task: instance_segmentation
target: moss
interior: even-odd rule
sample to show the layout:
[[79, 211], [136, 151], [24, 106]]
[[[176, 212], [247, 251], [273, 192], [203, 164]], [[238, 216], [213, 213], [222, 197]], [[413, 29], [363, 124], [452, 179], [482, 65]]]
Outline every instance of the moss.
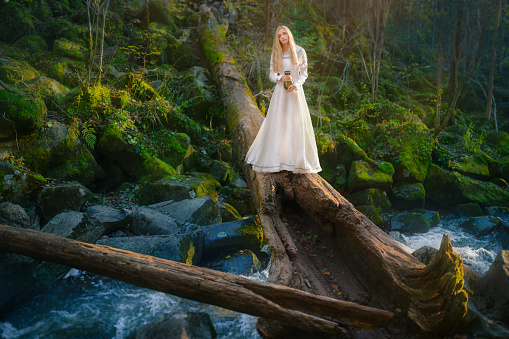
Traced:
[[12, 59], [4, 59], [0, 59], [0, 79], [9, 84], [15, 84], [21, 81], [25, 82], [30, 80], [41, 74], [36, 70], [25, 61], [16, 60]]
[[54, 41], [54, 51], [58, 54], [65, 57], [76, 60], [81, 61], [85, 60], [87, 53], [88, 55], [88, 50], [80, 45], [69, 40], [64, 38], [62, 38]]
[[153, 181], [161, 179], [170, 175], [176, 175], [177, 173], [174, 168], [170, 165], [159, 159], [155, 157], [150, 157], [143, 162], [143, 165], [137, 177], [141, 180], [146, 180]]
[[236, 229], [236, 232], [245, 235], [252, 235], [256, 236], [256, 237], [260, 243], [260, 248], [261, 248], [264, 238], [263, 228], [261, 224], [256, 219], [252, 218], [245, 220], [242, 225], [239, 229]]
[[216, 186], [214, 182], [210, 180], [200, 180], [200, 181], [191, 185], [196, 194], [196, 198], [207, 196], [211, 197], [214, 201], [218, 202], [218, 194], [216, 188]]
[[[18, 95], [5, 91], [0, 91], [0, 112], [6, 112], [9, 119], [15, 125], [17, 133], [23, 133], [36, 131], [42, 127], [44, 118], [46, 114], [46, 107], [44, 103], [41, 99], [22, 95]], [[5, 133], [12, 129], [11, 126], [4, 126], [7, 127]], [[0, 126], [0, 133], [1, 135], [4, 129]]]
[[484, 214], [482, 211], [481, 207], [476, 203], [468, 203], [466, 204], [459, 204], [455, 206], [455, 213], [461, 217], [473, 217], [484, 216]]
[[354, 161], [351, 166], [347, 180], [347, 187], [356, 191], [369, 188], [378, 188], [387, 189], [391, 187], [392, 183], [392, 176], [389, 164], [384, 172], [380, 170], [379, 166], [373, 166], [369, 163], [364, 161]]
[[384, 224], [383, 220], [378, 211], [374, 206], [368, 206], [357, 206], [356, 209], [360, 212], [362, 213], [376, 225], [380, 227]]

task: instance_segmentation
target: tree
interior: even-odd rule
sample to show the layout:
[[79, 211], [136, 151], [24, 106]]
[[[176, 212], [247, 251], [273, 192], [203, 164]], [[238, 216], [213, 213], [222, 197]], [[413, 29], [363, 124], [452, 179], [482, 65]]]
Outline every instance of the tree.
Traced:
[[491, 56], [491, 61], [489, 79], [489, 87], [487, 99], [486, 111], [485, 115], [488, 122], [491, 118], [493, 94], [495, 64], [497, 36], [499, 25], [502, 6], [502, 0], [497, 0], [497, 7], [495, 17], [495, 24], [493, 32], [493, 36]]

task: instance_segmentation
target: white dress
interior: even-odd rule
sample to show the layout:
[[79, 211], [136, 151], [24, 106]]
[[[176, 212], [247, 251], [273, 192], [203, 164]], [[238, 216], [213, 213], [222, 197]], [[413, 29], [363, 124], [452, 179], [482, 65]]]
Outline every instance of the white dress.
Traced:
[[282, 67], [283, 71], [291, 71], [292, 80], [297, 90], [289, 93], [285, 92], [283, 82], [279, 81], [282, 75], [274, 73], [272, 57], [270, 65], [270, 80], [277, 83], [273, 93], [265, 119], [257, 135], [246, 156], [246, 162], [253, 165], [253, 170], [257, 172], [277, 172], [284, 170], [299, 173], [316, 173], [321, 171], [313, 128], [307, 104], [302, 86], [307, 77], [307, 57], [304, 49], [298, 46], [295, 48], [301, 62], [297, 65], [292, 65], [289, 53], [283, 53]]

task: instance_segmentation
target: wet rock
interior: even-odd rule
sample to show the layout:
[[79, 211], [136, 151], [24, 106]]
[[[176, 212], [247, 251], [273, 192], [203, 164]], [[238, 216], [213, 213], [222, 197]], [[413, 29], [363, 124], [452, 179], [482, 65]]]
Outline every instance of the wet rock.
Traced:
[[480, 237], [491, 234], [500, 230], [502, 226], [497, 218], [492, 216], [484, 216], [482, 217], [473, 217], [459, 225], [461, 228], [477, 237]]
[[1, 224], [23, 228], [32, 228], [27, 214], [24, 209], [20, 206], [9, 202], [0, 203], [0, 224]]
[[385, 191], [381, 189], [372, 188], [351, 194], [346, 197], [354, 206], [372, 206], [377, 209], [378, 213], [389, 210], [391, 207], [391, 203]]
[[47, 182], [45, 178], [39, 175], [35, 175], [21, 170], [9, 163], [0, 161], [0, 201], [6, 201], [18, 204], [27, 200], [29, 196], [45, 185]]
[[410, 212], [408, 213], [402, 213], [397, 215], [391, 219], [391, 230], [409, 233], [423, 233], [428, 231], [430, 227], [430, 223], [428, 219], [424, 215], [419, 213]]
[[179, 228], [174, 218], [160, 211], [153, 208], [141, 207], [131, 214], [132, 222], [131, 230], [134, 235], [166, 235], [178, 233]]
[[428, 219], [430, 223], [430, 227], [432, 227], [437, 226], [440, 222], [440, 215], [438, 212], [424, 209], [414, 209], [413, 212], [422, 214]]
[[496, 258], [488, 271], [479, 282], [479, 285], [475, 299], [479, 308], [486, 311], [492, 315], [497, 319], [504, 322], [507, 325], [509, 325], [509, 318], [507, 317], [509, 310], [509, 251], [503, 250], [498, 253]]
[[23, 94], [17, 94], [2, 90], [0, 93], [0, 113], [5, 114], [5, 118], [2, 117], [0, 125], [0, 140], [14, 140], [20, 137], [20, 136], [32, 133], [38, 130], [43, 126], [43, 122], [47, 112], [46, 106], [40, 98], [36, 98]]
[[220, 258], [207, 263], [203, 266], [205, 267], [219, 271], [225, 272], [238, 275], [242, 275], [246, 276], [254, 273], [260, 270], [261, 264], [257, 257], [252, 251], [248, 250], [242, 250], [231, 255], [227, 255]]
[[509, 218], [509, 207], [493, 206], [488, 206], [490, 207], [486, 207], [482, 210], [484, 210], [485, 214], [497, 217], [508, 218]]
[[483, 214], [481, 207], [478, 204], [474, 203], [468, 203], [466, 204], [459, 204], [454, 207], [453, 211], [457, 216], [464, 217], [475, 217], [484, 216], [484, 212]]
[[236, 209], [240, 215], [256, 214], [256, 210], [254, 202], [252, 198], [251, 191], [248, 189], [236, 188], [228, 187], [224, 187], [219, 190], [220, 201], [227, 203]]
[[169, 260], [196, 265], [200, 264], [203, 241], [203, 233], [196, 232], [191, 234], [173, 235], [132, 236], [124, 237], [104, 237], [97, 241], [97, 244], [104, 245], [125, 250]]
[[390, 189], [392, 182], [392, 176], [394, 173], [394, 169], [391, 163], [371, 164], [365, 161], [354, 161], [350, 168], [347, 179], [347, 188], [354, 191], [364, 190], [370, 188], [380, 188], [384, 190]]
[[206, 196], [210, 196], [215, 201], [217, 201], [217, 191], [214, 183], [209, 180], [191, 177], [189, 176], [168, 176], [155, 182], [145, 182], [141, 185], [136, 195], [140, 204], [143, 205], [148, 205], [171, 200], [178, 201]]
[[51, 219], [56, 215], [65, 211], [79, 211], [84, 207], [87, 202], [93, 203], [96, 200], [92, 192], [84, 186], [78, 183], [71, 183], [62, 185], [48, 187], [44, 187], [39, 194], [38, 199], [39, 206], [43, 215], [47, 220]]
[[260, 250], [263, 238], [263, 229], [259, 223], [253, 218], [248, 218], [242, 220], [231, 222], [207, 226], [202, 229], [205, 235], [204, 241], [204, 245], [202, 254], [203, 258], [211, 258], [224, 252], [229, 252], [232, 248], [243, 249], [248, 249], [254, 251], [258, 251]]
[[119, 210], [109, 206], [99, 205], [88, 207], [85, 211], [86, 214], [96, 219], [104, 225], [105, 229], [105, 234], [108, 234], [117, 230], [123, 226], [127, 225], [131, 221], [132, 217], [131, 215], [127, 215], [124, 211]]
[[209, 196], [204, 196], [204, 197], [193, 199], [182, 200], [178, 202], [169, 201], [151, 205], [149, 207], [162, 212], [174, 218], [183, 223], [187, 222], [202, 226], [221, 223], [221, 216], [217, 202], [213, 201]]
[[407, 210], [416, 208], [420, 209], [424, 208], [425, 200], [425, 193], [424, 186], [420, 183], [411, 184], [399, 182], [399, 183], [394, 184], [389, 194], [392, 206], [403, 210]]
[[180, 339], [184, 338], [195, 339], [199, 339], [216, 338], [216, 333], [208, 314], [199, 312], [186, 312], [188, 313], [166, 314], [162, 315], [153, 322], [145, 325], [138, 330], [133, 339]]

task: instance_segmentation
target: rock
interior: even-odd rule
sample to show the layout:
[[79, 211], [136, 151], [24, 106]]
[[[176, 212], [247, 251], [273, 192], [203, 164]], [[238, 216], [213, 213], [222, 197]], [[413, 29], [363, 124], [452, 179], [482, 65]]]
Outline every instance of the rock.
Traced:
[[477, 237], [481, 237], [495, 232], [500, 230], [501, 226], [499, 221], [496, 217], [490, 216], [484, 216], [482, 217], [475, 217], [471, 218], [459, 225], [461, 228]]
[[475, 203], [468, 203], [466, 204], [459, 204], [455, 206], [453, 212], [457, 215], [461, 217], [475, 217], [484, 216], [484, 212], [483, 214], [481, 207], [477, 204]]
[[2, 202], [0, 205], [0, 224], [17, 227], [24, 228], [32, 228], [30, 221], [27, 214], [24, 209], [20, 206], [9, 202]]
[[368, 157], [364, 150], [360, 147], [351, 139], [342, 135], [339, 135], [335, 146], [337, 154], [342, 155], [337, 159], [343, 167], [348, 171], [351, 165], [355, 161], [364, 161], [374, 165], [374, 161]]
[[509, 188], [507, 181], [499, 177], [492, 177], [494, 178], [490, 178], [489, 181], [491, 183], [502, 188], [507, 189]]
[[[194, 39], [191, 34], [193, 34], [190, 29], [182, 29], [176, 32], [175, 31], [174, 41], [170, 41], [170, 48], [166, 49], [167, 58], [170, 62], [173, 65], [181, 71], [187, 70], [201, 62], [198, 56], [201, 54], [201, 46], [197, 43], [198, 39]], [[197, 23], [189, 25], [190, 27], [197, 26]]]
[[231, 255], [228, 255], [211, 261], [204, 265], [204, 267], [219, 271], [233, 274], [238, 275], [242, 275], [246, 276], [254, 273], [260, 270], [261, 266], [260, 262], [257, 257], [252, 251], [248, 250], [242, 250]]
[[358, 191], [370, 188], [379, 188], [386, 190], [390, 188], [392, 184], [392, 176], [394, 172], [392, 164], [386, 162], [379, 164], [371, 165], [368, 161], [356, 161], [352, 162], [347, 179], [347, 188], [353, 191]]
[[85, 57], [88, 52], [85, 48], [80, 45], [69, 40], [64, 38], [61, 38], [54, 41], [53, 51], [57, 54], [61, 56], [80, 61], [85, 60]]
[[485, 181], [489, 179], [490, 175], [488, 164], [485, 159], [481, 154], [479, 154], [472, 156], [463, 156], [455, 162], [454, 166], [454, 170], [458, 172], [463, 175], [476, 179]]
[[141, 184], [136, 194], [138, 200], [141, 205], [148, 205], [171, 200], [175, 201], [179, 201], [187, 199], [197, 198], [207, 196], [211, 197], [216, 202], [218, 198], [215, 183], [209, 180], [205, 179], [196, 178], [188, 176], [182, 176], [177, 175], [173, 176], [168, 176], [155, 182], [145, 182]]
[[392, 206], [404, 210], [408, 210], [416, 208], [420, 209], [424, 208], [425, 200], [425, 193], [424, 186], [420, 183], [411, 184], [400, 182], [395, 184], [394, 184], [390, 192], [390, 195]]
[[168, 132], [167, 130], [159, 131], [156, 137], [164, 144], [164, 149], [160, 155], [161, 159], [175, 168], [182, 167], [182, 172], [190, 169], [194, 167], [195, 159], [195, 151], [191, 144], [191, 139], [186, 133], [178, 133]]
[[500, 171], [500, 175], [504, 181], [505, 180], [507, 183], [509, 180], [509, 156], [504, 156], [499, 159], [500, 167], [501, 165]]
[[34, 137], [27, 142], [22, 152], [27, 167], [47, 177], [68, 181], [75, 180], [85, 185], [87, 185], [104, 176], [104, 172], [95, 159], [87, 146], [78, 139], [74, 133], [78, 131], [72, 131], [65, 125], [55, 121], [50, 121], [48, 125], [36, 133]]
[[505, 250], [501, 250], [497, 255], [493, 263], [488, 271], [479, 282], [479, 284], [475, 299], [479, 308], [488, 312], [498, 320], [503, 321], [507, 326], [509, 323], [509, 318], [507, 317], [509, 308], [509, 251]]
[[221, 202], [225, 202], [227, 203], [237, 210], [240, 215], [256, 214], [256, 209], [252, 198], [251, 191], [248, 189], [236, 188], [228, 187], [224, 187], [219, 190], [220, 200]]
[[261, 247], [263, 238], [263, 229], [259, 223], [253, 218], [248, 218], [242, 220], [207, 226], [202, 229], [205, 235], [202, 254], [202, 258], [209, 259], [221, 254], [223, 252], [228, 252], [233, 248], [244, 249], [248, 249], [252, 251], [259, 251]]
[[105, 234], [108, 234], [117, 230], [123, 226], [127, 225], [131, 220], [132, 216], [127, 214], [123, 211], [114, 208], [109, 206], [99, 205], [93, 205], [95, 206], [88, 207], [85, 211], [86, 214], [96, 219], [104, 225], [105, 229]]
[[45, 104], [41, 99], [32, 97], [27, 95], [21, 95], [2, 90], [0, 93], [0, 112], [6, 115], [0, 121], [0, 141], [13, 140], [19, 138], [20, 136], [35, 132], [43, 126], [43, 122], [46, 115], [47, 109]]
[[56, 109], [58, 104], [70, 91], [68, 88], [61, 84], [56, 80], [43, 76], [38, 76], [28, 82], [29, 85], [34, 85], [38, 90], [39, 94], [41, 98], [44, 102], [47, 107]]
[[17, 60], [9, 58], [0, 58], [0, 79], [7, 84], [15, 84], [20, 81], [25, 82], [29, 81], [33, 79], [39, 75], [39, 72], [36, 70], [25, 61]]
[[231, 185], [239, 179], [239, 175], [231, 166], [224, 162], [216, 160], [214, 160], [209, 170], [210, 173], [223, 185], [227, 185], [227, 184]]
[[216, 338], [216, 333], [209, 316], [207, 313], [197, 312], [186, 312], [188, 313], [164, 314], [160, 316], [153, 322], [142, 326], [135, 335], [133, 339], [181, 339], [185, 338], [194, 339], [201, 339]]
[[14, 166], [6, 162], [0, 161], [0, 201], [6, 201], [18, 204], [28, 199], [29, 196], [37, 190], [44, 186], [47, 182], [45, 178], [39, 175], [36, 175], [25, 172]]
[[391, 207], [391, 203], [388, 198], [386, 192], [381, 189], [373, 188], [354, 193], [345, 197], [355, 206], [372, 206], [377, 209], [378, 213], [389, 210]]
[[169, 260], [196, 265], [200, 264], [201, 260], [201, 254], [203, 242], [203, 235], [200, 231], [190, 234], [157, 235], [145, 236], [111, 237], [104, 237], [97, 241], [97, 244], [104, 245], [125, 250]]
[[445, 170], [434, 164], [430, 164], [424, 186], [426, 194], [426, 199], [442, 207], [448, 207], [453, 199], [460, 176], [458, 173]]
[[80, 85], [80, 81], [77, 74], [76, 70], [83, 66], [80, 61], [77, 61], [66, 59], [57, 58], [54, 62], [47, 65], [48, 67], [46, 73], [49, 77], [56, 80], [60, 83], [70, 88], [74, 88]]
[[356, 206], [356, 209], [367, 217], [376, 225], [382, 228], [383, 228], [384, 224], [384, 220], [382, 218], [379, 213], [379, 210], [374, 206], [370, 205], [366, 205], [362, 206]]
[[413, 212], [422, 214], [427, 218], [430, 223], [430, 226], [433, 227], [437, 226], [440, 222], [440, 216], [438, 212], [424, 209], [414, 209]]
[[409, 233], [424, 233], [428, 231], [430, 227], [430, 223], [428, 219], [424, 215], [419, 213], [410, 212], [408, 213], [402, 213], [397, 215], [391, 219], [391, 230]]
[[84, 207], [87, 202], [93, 202], [95, 198], [92, 192], [84, 186], [78, 183], [71, 183], [68, 184], [46, 187], [42, 189], [38, 196], [38, 203], [44, 217], [49, 220], [58, 214], [67, 211], [80, 211]]
[[183, 200], [176, 202], [171, 201], [163, 202], [151, 205], [149, 207], [162, 212], [183, 223], [187, 222], [202, 226], [221, 223], [221, 215], [219, 210], [218, 203], [213, 200], [208, 196], [198, 198]]
[[89, 243], [95, 243], [103, 234], [105, 230], [104, 226], [96, 219], [89, 216], [83, 213], [74, 211], [70, 212], [65, 212], [58, 214], [49, 221], [41, 230], [41, 232], [54, 234], [71, 239]]
[[417, 250], [412, 253], [412, 255], [418, 259], [421, 262], [426, 265], [428, 265], [432, 260], [438, 251], [439, 250], [429, 246], [423, 246]]
[[229, 222], [239, 220], [243, 219], [242, 218], [242, 216], [236, 211], [234, 207], [227, 203], [219, 202], [218, 205], [221, 216], [222, 223], [223, 222]]
[[141, 207], [131, 214], [132, 222], [131, 230], [134, 235], [168, 235], [177, 233], [179, 229], [175, 219], [164, 213], [153, 208]]
[[216, 105], [216, 101], [213, 94], [211, 85], [207, 76], [208, 72], [205, 68], [198, 66], [194, 66], [187, 70], [182, 80], [182, 87], [184, 90], [184, 99], [192, 102], [189, 113], [190, 116], [201, 121], [206, 121], [210, 119], [209, 113], [209, 109]]
[[486, 214], [489, 215], [497, 217], [509, 218], [509, 207], [494, 206], [484, 207], [483, 209]]
[[509, 155], [509, 133], [508, 133], [501, 131], [495, 132], [497, 131], [494, 131], [487, 134], [486, 135], [486, 143], [496, 149], [499, 155]]

